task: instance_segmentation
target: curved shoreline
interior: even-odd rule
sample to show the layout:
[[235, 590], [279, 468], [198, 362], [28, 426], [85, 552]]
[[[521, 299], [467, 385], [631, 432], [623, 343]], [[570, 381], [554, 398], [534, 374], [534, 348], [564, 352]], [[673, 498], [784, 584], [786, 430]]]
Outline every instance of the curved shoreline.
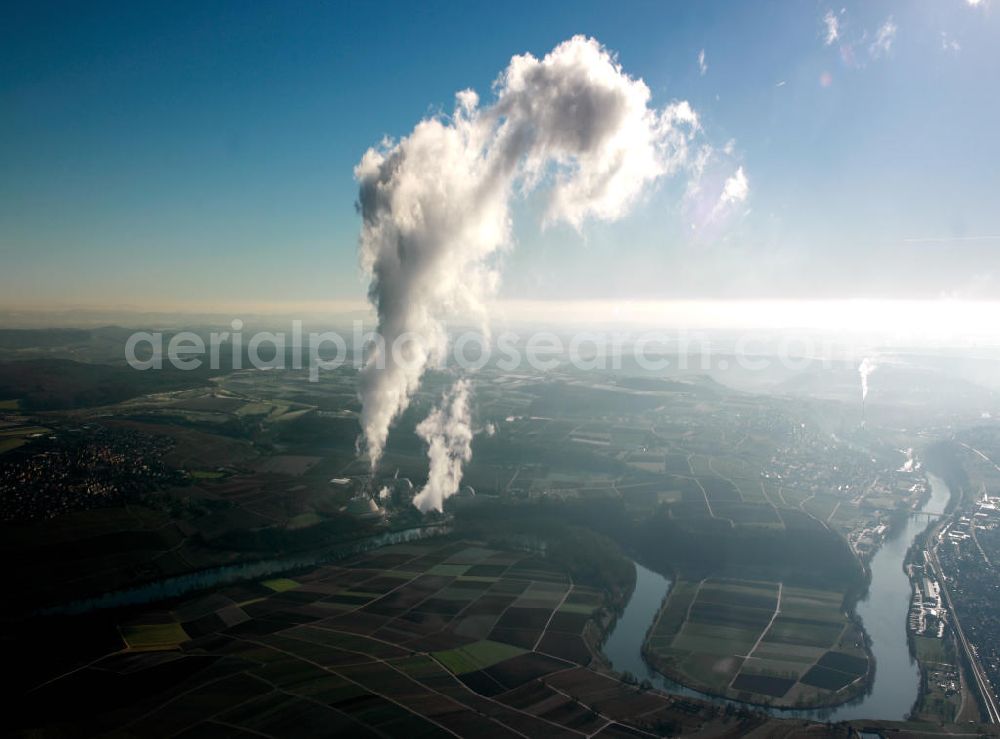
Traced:
[[[654, 655], [650, 655], [644, 644], [642, 651], [642, 657], [650, 667], [666, 678], [687, 688], [717, 700], [753, 706], [769, 710], [779, 717], [783, 715], [789, 718], [795, 717], [795, 712], [810, 712], [841, 707], [864, 696], [869, 691], [874, 679], [873, 657], [869, 657], [869, 671], [836, 693], [837, 699], [829, 702], [802, 704], [758, 701], [719, 693], [708, 688], [660, 663]], [[841, 699], [838, 695], [841, 691], [851, 691]]]
[[847, 619], [858, 628], [863, 640], [868, 666], [866, 673], [832, 695], [833, 700], [800, 704], [771, 701], [761, 701], [738, 697], [740, 693], [720, 693], [662, 662], [648, 647], [649, 640], [658, 622], [677, 577], [676, 572], [672, 572], [669, 587], [661, 602], [655, 618], [648, 628], [643, 638], [640, 649], [641, 658], [648, 667], [666, 679], [687, 689], [716, 700], [748, 705], [779, 712], [791, 717], [793, 712], [800, 711], [810, 712], [834, 709], [851, 703], [869, 694], [874, 683], [876, 660], [871, 645], [871, 639], [854, 609], [859, 599], [855, 599], [847, 612]]
[[[751, 708], [763, 711], [777, 718], [825, 720], [829, 712], [861, 700], [865, 693], [856, 693], [835, 704], [809, 706], [782, 706], [730, 697], [697, 687], [685, 679], [679, 680], [672, 676], [670, 668], [660, 669], [647, 655], [643, 647], [656, 622], [655, 618], [644, 627], [640, 646], [636, 651], [645, 670], [645, 676], [652, 684], [653, 688], [669, 694], [703, 701], [717, 705], [731, 705], [737, 708]], [[621, 669], [621, 665], [616, 666], [613, 659], [606, 651], [607, 642], [619, 626], [631, 601], [631, 596], [624, 608], [603, 624], [597, 655], [601, 664], [601, 670], [612, 674], [620, 679], [626, 672], [631, 674], [633, 669]], [[633, 559], [637, 572], [641, 569], [665, 581], [667, 585], [666, 592], [657, 601], [657, 617], [674, 581], [650, 569]], [[635, 674], [636, 679], [641, 681], [643, 674]]]
[[[860, 612], [873, 598], [871, 575], [865, 592], [849, 603], [848, 616], [856, 625], [860, 622], [866, 651], [869, 656], [869, 670], [865, 676], [841, 690], [851, 690], [850, 694], [838, 696], [838, 700], [809, 706], [781, 705], [743, 700], [693, 687], [698, 684], [664, 666], [653, 664], [644, 650], [647, 638], [676, 579], [674, 572], [670, 578], [646, 568], [634, 559], [636, 566], [658, 580], [656, 587], [664, 587], [652, 605], [648, 594], [644, 605], [650, 617], [641, 626], [641, 641], [633, 632], [628, 639], [634, 647], [634, 653], [607, 654], [606, 648], [623, 626], [622, 621], [637, 595], [634, 591], [621, 614], [607, 624], [601, 641], [602, 661], [614, 672], [630, 671], [650, 679], [655, 687], [669, 693], [716, 703], [730, 703], [736, 706], [752, 706], [778, 717], [826, 720], [903, 720], [912, 710], [913, 696], [907, 696], [904, 708], [897, 692], [907, 690], [908, 680], [895, 680], [900, 655], [890, 650], [891, 660], [881, 665], [878, 651], [896, 648], [893, 642], [888, 645], [875, 643], [870, 628], [884, 635], [887, 628], [905, 630], [892, 635], [902, 637], [907, 660], [911, 665], [904, 612], [897, 625], [893, 617], [888, 625], [875, 618], [868, 626]], [[915, 538], [928, 527], [923, 526], [906, 541], [907, 528], [917, 524], [915, 517], [908, 516], [899, 518], [900, 525], [894, 526], [877, 553], [888, 552], [889, 562], [875, 569], [883, 578], [878, 585], [881, 591], [875, 601], [892, 596], [892, 587], [899, 584], [895, 580], [902, 578], [909, 594], [909, 580], [903, 569], [906, 554], [913, 545]], [[902, 537], [907, 547], [902, 552], [898, 570], [893, 565]], [[943, 490], [937, 490], [951, 497], [952, 491], [945, 481]], [[933, 495], [921, 503], [920, 510], [925, 509]], [[880, 683], [878, 673], [880, 666], [884, 674]], [[622, 650], [622, 644], [612, 644], [612, 648]], [[637, 591], [643, 578], [637, 577], [636, 586]]]

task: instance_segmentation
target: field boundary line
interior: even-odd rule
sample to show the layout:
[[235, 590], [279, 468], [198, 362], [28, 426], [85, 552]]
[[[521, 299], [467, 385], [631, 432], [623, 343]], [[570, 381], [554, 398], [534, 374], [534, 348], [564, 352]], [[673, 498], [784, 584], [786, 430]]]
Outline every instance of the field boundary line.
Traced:
[[575, 586], [570, 575], [569, 588], [558, 603], [553, 609], [543, 628], [541, 633], [532, 648], [532, 651], [536, 651], [545, 635], [553, 618], [572, 592]]
[[735, 481], [718, 471], [713, 464], [714, 457], [708, 455], [708, 467], [716, 476], [732, 485], [737, 492], [741, 503], [746, 503], [749, 501], [746, 500], [740, 487]]
[[[543, 678], [538, 678], [545, 686], [571, 700], [576, 700], [583, 705], [587, 705], [599, 717], [611, 723], [618, 723], [626, 726], [631, 730], [643, 734], [644, 736], [657, 737], [658, 735], [651, 733], [637, 727], [629, 725], [626, 721], [619, 721], [593, 709], [593, 705], [584, 703], [565, 691], [543, 680]], [[593, 672], [597, 675], [601, 674], [584, 666], [578, 666], [583, 669]], [[620, 680], [615, 680], [621, 685], [628, 686]]]
[[716, 516], [712, 508], [706, 491], [700, 481], [698, 477], [694, 477], [694, 480], [698, 486], [702, 493], [707, 507], [711, 517], [716, 519]]
[[825, 520], [825, 523], [828, 525], [839, 510], [843, 501], [838, 500], [835, 506]]
[[[270, 686], [274, 690], [273, 684], [245, 671], [235, 672], [201, 683], [168, 698], [151, 709], [122, 725], [123, 729], [128, 728], [148, 718], [178, 700], [207, 687], [237, 675], [247, 675], [253, 679]], [[205, 721], [209, 721], [228, 710], [245, 704], [262, 696], [255, 695], [233, 706], [228, 706], [210, 715]], [[182, 731], [192, 727], [193, 724], [185, 727]]]
[[[545, 723], [563, 730], [584, 736], [583, 732], [571, 728], [554, 722], [541, 716], [536, 715], [522, 709], [508, 705], [490, 696], [481, 695], [473, 690], [461, 680], [458, 676], [453, 673], [431, 653], [426, 653], [426, 656], [437, 664], [450, 675], [457, 684], [465, 691], [481, 700], [485, 700], [505, 709]], [[509, 729], [522, 736], [527, 736], [498, 719], [492, 719], [504, 727]], [[414, 681], [425, 688], [442, 696], [455, 700], [454, 698], [424, 685], [418, 681]], [[541, 677], [533, 679], [555, 691], [555, 688], [542, 681]], [[469, 706], [464, 706], [470, 710], [476, 710]], [[582, 667], [573, 663], [573, 667]], [[509, 692], [514, 689], [508, 689], [503, 692]], [[393, 666], [397, 672], [403, 673]], [[414, 680], [407, 675], [407, 677], [412, 681]], [[528, 684], [530, 681], [523, 684]]]
[[[416, 712], [397, 700], [385, 694], [375, 690], [349, 676], [321, 664], [315, 661], [301, 656], [268, 643], [242, 637], [233, 637], [236, 639], [260, 647], [278, 652], [292, 658], [312, 665], [323, 671], [334, 675], [392, 703], [412, 714], [417, 715], [440, 728], [449, 734], [458, 737], [457, 733], [430, 717]], [[373, 661], [381, 662], [399, 674], [414, 682], [409, 676], [379, 658], [373, 658]], [[456, 701], [448, 696], [439, 693], [437, 694], [468, 710], [469, 707]], [[416, 683], [430, 692], [437, 692], [421, 684]]]
[[[775, 609], [767, 625], [762, 631], [751, 649], [743, 658], [747, 660], [753, 658], [754, 653], [780, 613], [781, 609], [781, 601], [783, 589], [783, 582], [779, 581], [778, 585], [777, 600]], [[732, 680], [729, 686], [732, 687]]]

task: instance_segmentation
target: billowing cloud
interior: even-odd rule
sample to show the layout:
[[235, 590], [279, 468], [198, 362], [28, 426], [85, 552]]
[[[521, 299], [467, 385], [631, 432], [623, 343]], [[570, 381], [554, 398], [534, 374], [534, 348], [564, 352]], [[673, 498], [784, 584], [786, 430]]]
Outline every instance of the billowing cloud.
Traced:
[[705, 50], [701, 49], [698, 54], [698, 63], [700, 75], [703, 76], [706, 74], [708, 67], [706, 61]]
[[469, 461], [472, 455], [471, 445], [473, 437], [470, 409], [470, 385], [468, 379], [461, 379], [446, 393], [438, 407], [417, 426], [417, 433], [428, 445], [429, 471], [427, 483], [413, 499], [413, 504], [423, 512], [434, 510], [441, 511], [445, 499], [457, 492], [462, 476], [462, 465]]
[[749, 194], [749, 182], [741, 165], [734, 174], [725, 181], [719, 201], [720, 206], [744, 202]]
[[886, 56], [890, 53], [897, 32], [897, 28], [891, 15], [886, 20], [879, 28], [872, 43], [869, 48], [869, 53], [873, 60], [881, 57]]
[[[443, 356], [447, 343], [443, 320], [452, 313], [478, 316], [485, 324], [486, 302], [495, 292], [499, 277], [496, 258], [510, 242], [512, 196], [545, 187], [547, 198], [543, 225], [564, 221], [579, 230], [587, 219], [614, 220], [623, 216], [649, 186], [689, 165], [689, 146], [699, 130], [698, 117], [687, 102], [678, 100], [660, 109], [650, 108], [650, 90], [643, 81], [628, 76], [610, 53], [595, 40], [578, 36], [557, 46], [541, 60], [529, 54], [515, 56], [494, 85], [495, 101], [482, 107], [474, 90], [459, 92], [453, 116], [423, 119], [406, 138], [367, 150], [356, 169], [362, 225], [359, 250], [361, 266], [370, 278], [369, 297], [377, 313], [379, 340], [369, 352], [359, 380], [363, 442], [373, 470], [380, 460], [391, 423], [408, 405], [427, 366]], [[426, 438], [435, 439], [439, 435], [424, 428]], [[431, 491], [447, 490], [438, 483]]]
[[839, 20], [832, 10], [828, 10], [824, 16], [823, 21], [825, 26], [826, 32], [824, 41], [825, 45], [831, 45], [837, 41], [839, 37]]

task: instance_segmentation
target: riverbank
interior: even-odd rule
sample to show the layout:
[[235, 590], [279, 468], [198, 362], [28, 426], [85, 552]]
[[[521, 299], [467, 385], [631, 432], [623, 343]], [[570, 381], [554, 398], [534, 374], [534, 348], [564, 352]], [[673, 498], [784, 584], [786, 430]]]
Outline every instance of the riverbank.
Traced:
[[[930, 474], [932, 484], [945, 485], [949, 490], [947, 505], [940, 506], [941, 518], [916, 537], [907, 555], [906, 565], [912, 588], [911, 619], [908, 623], [907, 634], [911, 655], [917, 662], [920, 673], [919, 690], [911, 712], [911, 717], [919, 720], [953, 722], [980, 720], [979, 701], [969, 682], [951, 626], [946, 623], [939, 623], [940, 635], [934, 630], [928, 634], [919, 633], [921, 621], [914, 622], [915, 615], [925, 599], [927, 589], [941, 588], [932, 568], [928, 566], [927, 553], [930, 544], [944, 525], [950, 521], [958, 507], [960, 495], [955, 495], [942, 477]], [[947, 621], [946, 609], [939, 595], [936, 603], [929, 604], [934, 615], [932, 622]]]
[[[920, 688], [920, 674], [912, 658], [906, 628], [911, 592], [910, 581], [903, 568], [905, 557], [915, 538], [927, 528], [927, 521], [911, 514], [889, 533], [870, 565], [871, 577], [868, 590], [858, 601], [850, 617], [853, 622], [862, 624], [869, 639], [865, 646], [871, 656], [869, 676], [849, 686], [850, 696], [842, 692], [835, 704], [781, 707], [773, 701], [747, 701], [745, 696], [733, 699], [701, 681], [694, 680], [665, 664], [655, 662], [644, 646], [649, 640], [664, 603], [675, 584], [676, 578], [668, 579], [638, 564], [635, 590], [620, 617], [610, 624], [603, 646], [607, 664], [617, 673], [630, 672], [640, 680], [647, 679], [656, 687], [670, 693], [720, 703], [753, 704], [778, 716], [833, 720], [875, 720], [903, 721], [909, 716]], [[921, 507], [923, 513], [936, 512], [949, 505], [950, 491], [946, 484], [935, 484], [929, 497]]]
[[[908, 555], [906, 568], [911, 580], [913, 600], [907, 628], [907, 635], [911, 656], [917, 662], [920, 674], [919, 690], [909, 717], [918, 720], [940, 722], [958, 722], [964, 714], [967, 720], [978, 717], [977, 702], [969, 690], [960, 666], [953, 634], [950, 629], [941, 629], [940, 636], [937, 628], [926, 629], [921, 634], [917, 611], [922, 608], [928, 586], [924, 581], [930, 576], [926, 569], [924, 550], [929, 536], [933, 536], [938, 527], [933, 527], [918, 537]], [[939, 608], [935, 608], [937, 619], [944, 617]]]
[[641, 647], [642, 657], [663, 675], [709, 695], [765, 707], [808, 710], [838, 706], [864, 693], [871, 671], [871, 662], [861, 627], [843, 610], [844, 592], [801, 587], [782, 582], [706, 578], [696, 582], [685, 579], [676, 579]]
[[[684, 685], [704, 697], [731, 703], [743, 704], [766, 710], [776, 716], [798, 717], [801, 712], [811, 713], [836, 708], [857, 699], [863, 695], [868, 685], [866, 678], [859, 678], [827, 702], [802, 703], [788, 704], [777, 701], [758, 700], [738, 693], [727, 695], [720, 694], [711, 687], [695, 683], [686, 676], [674, 671], [660, 660], [644, 651], [643, 656], [652, 667], [670, 680]], [[872, 669], [868, 674], [875, 674]]]
[[187, 573], [99, 595], [41, 609], [35, 614], [43, 616], [84, 614], [94, 611], [134, 606], [165, 601], [226, 585], [285, 574], [331, 562], [388, 545], [445, 535], [451, 532], [451, 525], [447, 523], [432, 524], [387, 531], [338, 543], [314, 552], [289, 557], [247, 561]]

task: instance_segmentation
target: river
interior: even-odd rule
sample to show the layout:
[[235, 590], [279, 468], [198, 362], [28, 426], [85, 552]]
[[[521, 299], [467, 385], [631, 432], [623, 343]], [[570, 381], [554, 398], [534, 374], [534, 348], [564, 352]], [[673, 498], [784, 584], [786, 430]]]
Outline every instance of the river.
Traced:
[[[839, 707], [809, 710], [770, 709], [775, 715], [807, 717], [827, 721], [862, 719], [903, 720], [912, 708], [919, 690], [919, 671], [908, 647], [906, 625], [911, 593], [910, 582], [903, 568], [905, 556], [915, 537], [931, 525], [924, 515], [907, 517], [904, 525], [895, 527], [871, 561], [871, 582], [867, 595], [857, 604], [857, 611], [871, 640], [876, 666], [874, 683], [869, 693]], [[659, 674], [647, 665], [641, 653], [642, 643], [671, 584], [669, 579], [636, 563], [637, 580], [633, 594], [605, 642], [603, 651], [616, 671], [629, 671], [640, 680], [645, 679], [666, 692], [723, 703], [730, 702], [694, 691]], [[951, 493], [945, 482], [934, 475], [928, 475], [932, 493], [920, 512], [940, 516], [948, 505]]]
[[240, 582], [274, 576], [296, 570], [319, 566], [381, 547], [436, 536], [450, 531], [449, 524], [433, 524], [426, 526], [388, 531], [330, 546], [318, 552], [280, 558], [235, 563], [167, 578], [153, 582], [41, 609], [38, 615], [77, 614], [112, 608], [118, 608], [157, 602]]

